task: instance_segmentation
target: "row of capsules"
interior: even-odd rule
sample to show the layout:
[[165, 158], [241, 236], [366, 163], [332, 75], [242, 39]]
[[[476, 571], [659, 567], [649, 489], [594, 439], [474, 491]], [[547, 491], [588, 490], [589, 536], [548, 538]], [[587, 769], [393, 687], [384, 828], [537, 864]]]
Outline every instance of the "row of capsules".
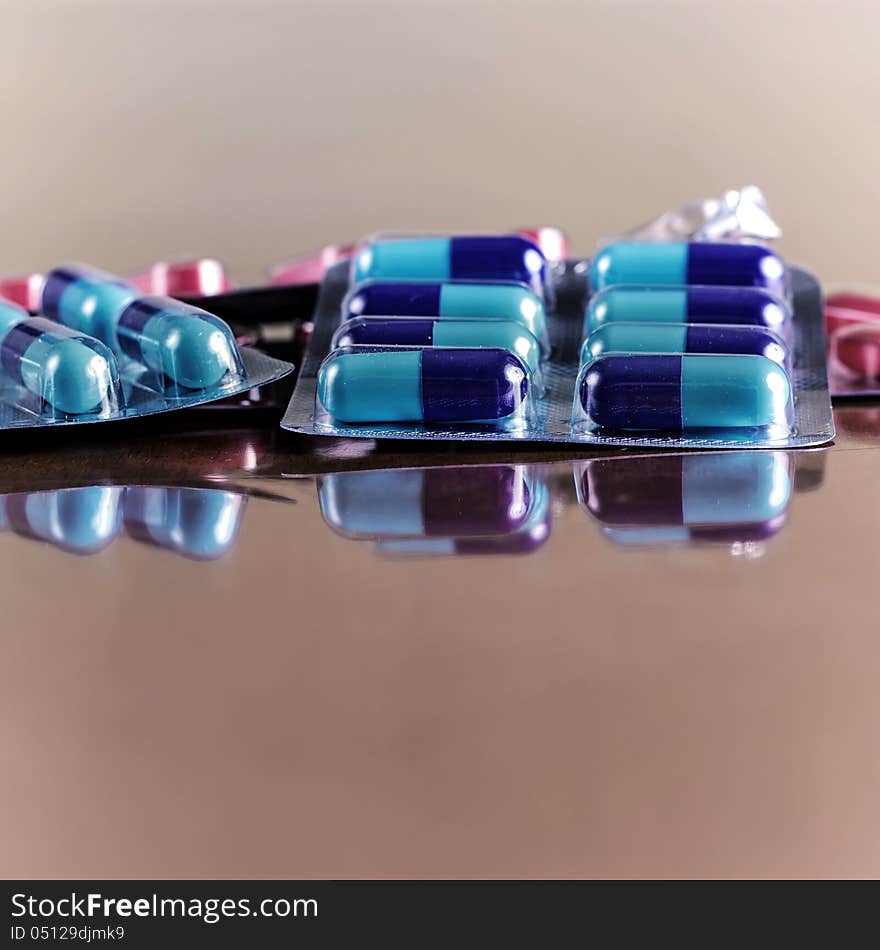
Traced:
[[[346, 540], [371, 541], [380, 553], [402, 556], [534, 554], [550, 537], [553, 511], [574, 500], [565, 466], [553, 467], [505, 464], [342, 472], [325, 475], [318, 480], [318, 500], [324, 522]], [[796, 474], [794, 457], [785, 452], [734, 451], [715, 453], [682, 453], [596, 458], [573, 464], [576, 503], [597, 523], [603, 536], [618, 546], [641, 548], [704, 544], [728, 546], [732, 554], [761, 555], [765, 543], [783, 528], [796, 483], [802, 491], [813, 473], [803, 468]], [[818, 459], [821, 480], [822, 453], [797, 457], [804, 466]]]
[[335, 421], [349, 424], [392, 423], [486, 424], [493, 427], [525, 425], [542, 388], [542, 364], [549, 352], [545, 298], [549, 292], [549, 264], [532, 233], [442, 237], [376, 236], [357, 247], [351, 261], [350, 288], [341, 306], [341, 321], [318, 375], [316, 413], [326, 412]]
[[133, 540], [172, 552], [192, 560], [205, 561], [222, 557], [234, 547], [248, 499], [243, 495], [219, 489], [155, 486], [118, 486], [100, 485], [0, 495], [0, 530], [9, 530], [18, 536], [47, 543], [67, 553], [78, 555], [93, 555], [105, 549], [123, 532]]
[[242, 378], [244, 372], [238, 347], [229, 326], [211, 314], [168, 297], [145, 295], [133, 284], [84, 264], [57, 267], [27, 288], [27, 303], [39, 316], [7, 297], [0, 297], [0, 401], [17, 406], [40, 417], [53, 419], [91, 415], [97, 418], [111, 418], [123, 414], [127, 405], [126, 391], [121, 382], [120, 365], [130, 369], [124, 377], [135, 386], [171, 397], [196, 390], [208, 390]]
[[793, 395], [789, 355], [791, 339], [788, 276], [783, 260], [763, 245], [742, 243], [620, 242], [604, 247], [590, 263], [590, 297], [586, 310], [581, 366], [575, 390], [573, 420], [594, 430], [653, 430], [676, 433], [707, 429], [787, 430], [791, 427]]

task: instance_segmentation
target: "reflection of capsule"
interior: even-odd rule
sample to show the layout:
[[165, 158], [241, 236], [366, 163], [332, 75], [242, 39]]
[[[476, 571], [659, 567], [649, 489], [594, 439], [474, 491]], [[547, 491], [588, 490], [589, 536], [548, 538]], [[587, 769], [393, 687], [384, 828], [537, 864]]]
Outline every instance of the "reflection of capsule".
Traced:
[[773, 535], [782, 527], [792, 491], [792, 465], [788, 455], [781, 452], [726, 452], [722, 453], [671, 455], [595, 460], [585, 463], [577, 478], [578, 501], [607, 529], [606, 534], [622, 544], [661, 544], [692, 540], [735, 541], [759, 541]]
[[323, 362], [318, 375], [318, 399], [326, 411], [339, 421], [352, 423], [411, 422], [474, 422], [503, 420], [517, 412], [528, 394], [528, 373], [521, 361], [506, 350], [494, 349], [438, 348], [381, 350], [350, 348], [335, 351]]
[[0, 363], [5, 374], [15, 383], [24, 387], [61, 413], [80, 414], [100, 409], [108, 410], [116, 408], [118, 379], [115, 358], [102, 342], [40, 317], [31, 317], [28, 312], [12, 303], [0, 300]]
[[540, 341], [545, 340], [547, 333], [546, 311], [542, 299], [526, 287], [515, 283], [497, 284], [474, 282], [389, 282], [369, 281], [354, 288], [345, 298], [342, 308], [343, 318], [366, 316], [397, 316], [434, 317], [443, 319], [482, 318], [511, 320], [522, 324]]
[[42, 296], [41, 311], [46, 315], [78, 331], [97, 337], [113, 349], [186, 388], [208, 388], [220, 382], [227, 373], [241, 373], [241, 363], [232, 333], [224, 322], [211, 314], [173, 299], [162, 297], [140, 297], [135, 286], [96, 269], [80, 265], [71, 265], [54, 269], [47, 274]]
[[518, 356], [533, 375], [538, 371], [540, 362], [540, 347], [534, 336], [518, 323], [504, 320], [439, 320], [428, 318], [384, 317], [363, 317], [345, 321], [337, 330], [331, 343], [331, 348], [354, 345], [394, 346], [403, 345], [457, 347], [489, 347], [506, 350]]
[[321, 479], [319, 499], [323, 519], [334, 529], [349, 536], [363, 538], [467, 538], [514, 533], [525, 526], [533, 507], [532, 489], [525, 467], [506, 465], [335, 473]]
[[581, 375], [578, 397], [587, 418], [594, 425], [620, 430], [641, 429], [676, 431], [705, 428], [747, 428], [786, 424], [790, 393], [789, 379], [784, 369], [767, 357], [748, 355], [637, 355], [605, 355], [587, 365]]
[[766, 357], [781, 365], [786, 361], [786, 346], [773, 332], [760, 327], [725, 325], [612, 323], [601, 327], [588, 337], [582, 348], [581, 361], [586, 362], [608, 353], [727, 354], [757, 355]]
[[352, 268], [352, 283], [372, 279], [387, 281], [408, 280], [447, 281], [451, 280], [512, 281], [524, 284], [541, 294], [546, 274], [546, 263], [543, 255], [533, 242], [519, 235], [490, 235], [482, 236], [379, 238], [364, 245], [355, 255]]
[[119, 533], [121, 520], [120, 501], [123, 489], [115, 486], [93, 486], [50, 491], [6, 495], [3, 499], [5, 522], [16, 534], [43, 541], [70, 553], [82, 555], [94, 554], [106, 547]]
[[588, 332], [592, 332], [605, 325], [619, 322], [661, 324], [729, 324], [761, 327], [782, 333], [789, 316], [788, 306], [767, 290], [755, 287], [724, 287], [698, 286], [685, 288], [630, 286], [613, 286], [592, 296], [587, 306], [586, 321]]
[[246, 504], [246, 496], [215, 489], [160, 487], [128, 487], [124, 502], [124, 523], [127, 534], [136, 540], [156, 545], [195, 560], [213, 560], [226, 554], [235, 544]]
[[593, 258], [590, 268], [590, 286], [593, 293], [617, 284], [642, 285], [671, 285], [681, 287], [692, 285], [713, 285], [761, 287], [781, 296], [785, 295], [785, 265], [777, 255], [762, 245], [718, 242], [620, 242], [605, 247]]

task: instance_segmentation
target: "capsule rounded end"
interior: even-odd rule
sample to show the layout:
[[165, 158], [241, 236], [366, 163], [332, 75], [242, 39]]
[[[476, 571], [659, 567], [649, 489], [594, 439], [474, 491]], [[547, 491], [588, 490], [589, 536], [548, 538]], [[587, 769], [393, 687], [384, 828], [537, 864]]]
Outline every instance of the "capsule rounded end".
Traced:
[[53, 344], [44, 365], [41, 383], [41, 394], [45, 401], [59, 411], [66, 414], [77, 415], [103, 408], [112, 408], [115, 401], [116, 373], [114, 358], [109, 351], [102, 353], [98, 349], [85, 345], [79, 339], [62, 339]]
[[191, 315], [168, 315], [163, 318], [161, 334], [156, 341], [160, 352], [161, 368], [164, 374], [181, 386], [192, 389], [206, 389], [218, 385], [228, 373], [238, 373], [239, 361], [236, 344], [229, 330], [218, 321], [204, 319]]

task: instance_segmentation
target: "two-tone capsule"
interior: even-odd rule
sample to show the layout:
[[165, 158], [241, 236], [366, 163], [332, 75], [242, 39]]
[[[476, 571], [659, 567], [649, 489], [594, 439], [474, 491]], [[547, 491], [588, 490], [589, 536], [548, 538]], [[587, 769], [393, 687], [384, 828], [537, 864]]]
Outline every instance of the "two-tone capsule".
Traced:
[[147, 486], [127, 488], [123, 508], [123, 520], [127, 534], [135, 540], [170, 550], [194, 560], [211, 560], [223, 556], [234, 546], [246, 506], [246, 497], [239, 494], [213, 489]]
[[586, 330], [591, 333], [607, 324], [620, 322], [721, 324], [752, 325], [783, 334], [790, 314], [787, 305], [772, 293], [761, 288], [696, 286], [692, 287], [613, 286], [591, 297], [586, 309]]
[[763, 288], [783, 298], [786, 293], [786, 268], [781, 258], [765, 247], [757, 244], [714, 242], [618, 242], [605, 247], [592, 259], [590, 267], [590, 289], [594, 293], [613, 285], [719, 285]]
[[333, 529], [353, 538], [459, 538], [511, 534], [524, 527], [532, 511], [533, 491], [527, 469], [523, 466], [502, 465], [461, 468], [436, 468], [339, 473], [326, 476], [320, 482], [319, 499], [322, 517]]
[[370, 281], [357, 285], [346, 297], [342, 306], [343, 319], [365, 316], [405, 316], [450, 319], [474, 318], [511, 320], [520, 323], [534, 335], [546, 349], [547, 343], [547, 316], [542, 298], [526, 287], [515, 283], [500, 284], [469, 281], [451, 282], [408, 281], [402, 282]]
[[101, 271], [81, 265], [72, 265], [53, 269], [47, 274], [41, 298], [41, 311], [46, 315], [80, 332], [95, 336], [117, 353], [133, 360], [182, 387], [193, 389], [209, 388], [218, 384], [229, 374], [240, 375], [243, 371], [240, 355], [229, 327], [215, 316], [171, 298], [141, 296], [134, 286]]
[[353, 258], [351, 279], [353, 284], [370, 279], [389, 281], [425, 280], [430, 281], [471, 280], [497, 282], [512, 281], [524, 284], [539, 294], [543, 293], [546, 277], [546, 259], [533, 241], [518, 235], [489, 235], [481, 236], [379, 238], [360, 247]]
[[48, 543], [69, 553], [80, 555], [95, 554], [109, 545], [119, 533], [121, 525], [121, 500], [124, 489], [116, 486], [92, 486], [86, 487], [0, 496], [0, 507], [5, 527], [9, 527], [18, 535]]
[[529, 391], [528, 370], [518, 357], [503, 349], [446, 348], [442, 347], [379, 349], [364, 347], [347, 347], [332, 352], [324, 361], [318, 373], [318, 403], [337, 421], [352, 423], [433, 422], [500, 422], [522, 414]]
[[591, 460], [576, 477], [579, 502], [602, 524], [608, 535], [621, 544], [649, 544], [696, 541], [744, 542], [764, 540], [779, 531], [784, 523], [793, 488], [791, 460], [784, 452], [726, 452], [718, 453], [656, 456], [648, 458]]
[[104, 412], [115, 409], [119, 402], [117, 362], [109, 349], [98, 340], [41, 317], [31, 317], [28, 312], [12, 303], [0, 300], [0, 365], [8, 378], [37, 396], [49, 407], [63, 414], [78, 415], [95, 411]]
[[787, 355], [785, 344], [775, 333], [759, 327], [727, 325], [616, 323], [610, 323], [601, 327], [589, 336], [582, 346], [581, 362], [586, 363], [603, 355], [619, 353], [690, 354], [738, 354], [763, 356], [785, 366]]
[[582, 368], [576, 388], [577, 411], [592, 426], [617, 430], [645, 430], [678, 431], [709, 428], [720, 429], [789, 426], [791, 387], [787, 373], [779, 364], [764, 356], [748, 355], [620, 355], [601, 356]]
[[463, 320], [397, 317], [363, 317], [345, 321], [337, 330], [331, 343], [331, 349], [354, 345], [393, 346], [406, 345], [474, 348], [483, 347], [505, 349], [519, 357], [533, 375], [539, 372], [541, 355], [539, 343], [531, 333], [518, 323], [504, 320]]

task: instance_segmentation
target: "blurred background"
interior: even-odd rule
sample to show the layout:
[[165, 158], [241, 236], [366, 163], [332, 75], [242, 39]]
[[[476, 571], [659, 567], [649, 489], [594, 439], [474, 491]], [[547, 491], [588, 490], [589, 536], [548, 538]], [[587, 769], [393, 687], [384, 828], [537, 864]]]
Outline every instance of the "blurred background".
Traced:
[[874, 194], [880, 130], [876, 44], [880, 7], [870, 2], [736, 2], [412, 0], [167, 0], [1, 0], [3, 45], [0, 79], [4, 140], [0, 194], [6, 226], [0, 235], [0, 273], [40, 269], [66, 259], [83, 259], [122, 273], [171, 255], [219, 257], [239, 280], [257, 281], [272, 261], [380, 229], [493, 229], [553, 223], [568, 230], [575, 253], [589, 254], [600, 237], [619, 232], [687, 199], [756, 182], [785, 230], [783, 253], [829, 280], [872, 280], [877, 274]]

